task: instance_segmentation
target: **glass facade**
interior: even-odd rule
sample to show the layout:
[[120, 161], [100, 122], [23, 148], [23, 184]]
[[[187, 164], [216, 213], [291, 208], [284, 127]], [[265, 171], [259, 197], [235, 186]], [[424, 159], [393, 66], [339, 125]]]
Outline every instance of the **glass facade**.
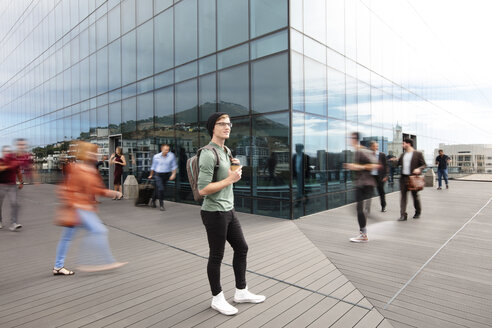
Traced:
[[[7, 0], [8, 18], [1, 23], [0, 73], [0, 140], [9, 145], [14, 138], [28, 138], [45, 181], [53, 181], [70, 140], [81, 139], [99, 144], [102, 160], [119, 144], [128, 161], [124, 175], [133, 174], [139, 179], [148, 175], [152, 156], [159, 151], [159, 144], [168, 143], [178, 159], [179, 174], [167, 190], [167, 198], [181, 202], [194, 202], [184, 168], [186, 160], [210, 140], [204, 125], [211, 112], [228, 112], [234, 125], [228, 145], [244, 166], [242, 180], [234, 185], [236, 210], [284, 218], [294, 218], [353, 202], [351, 174], [342, 169], [343, 163], [351, 159], [346, 137], [352, 130], [361, 132], [365, 142], [378, 139], [381, 151], [399, 156], [403, 134], [414, 137], [429, 161], [433, 155], [433, 150], [443, 137], [432, 123], [441, 118], [443, 111], [430, 101], [434, 96], [429, 74], [414, 78], [415, 72], [427, 72], [412, 61], [415, 51], [377, 14], [380, 4], [356, 0], [48, 0], [34, 2]], [[107, 164], [101, 170], [106, 179], [110, 174]], [[449, 133], [444, 141], [453, 140]]]

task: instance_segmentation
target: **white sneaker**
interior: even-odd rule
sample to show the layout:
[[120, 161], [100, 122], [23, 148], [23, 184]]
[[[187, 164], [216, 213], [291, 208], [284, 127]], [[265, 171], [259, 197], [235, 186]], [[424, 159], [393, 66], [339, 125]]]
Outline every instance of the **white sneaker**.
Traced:
[[225, 315], [235, 315], [239, 310], [227, 302], [227, 300], [226, 300], [223, 292], [220, 292], [220, 293], [212, 298], [211, 308]]
[[234, 302], [239, 303], [260, 303], [265, 301], [266, 297], [262, 295], [257, 295], [252, 293], [248, 291], [247, 287], [244, 289], [236, 289], [235, 295], [234, 298]]
[[9, 228], [10, 231], [16, 231], [20, 229], [21, 227], [22, 229], [22, 225], [17, 223], [12, 223], [10, 227]]
[[360, 232], [360, 233], [357, 237], [351, 238], [350, 239], [351, 242], [361, 243], [368, 242], [368, 238], [366, 233], [364, 233]]
[[3, 227], [2, 223], [0, 221], [0, 229], [4, 228]]

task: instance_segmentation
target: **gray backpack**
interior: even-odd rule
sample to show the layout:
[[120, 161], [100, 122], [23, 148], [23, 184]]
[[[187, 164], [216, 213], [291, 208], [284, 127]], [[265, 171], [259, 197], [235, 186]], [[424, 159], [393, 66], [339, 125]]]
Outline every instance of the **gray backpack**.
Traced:
[[[194, 200], [198, 202], [204, 198], [199, 193], [198, 187], [197, 182], [198, 184], [199, 166], [199, 158], [202, 150], [205, 149], [211, 150], [215, 156], [216, 162], [214, 169], [213, 177], [212, 182], [216, 182], [217, 178], [217, 172], [220, 165], [220, 158], [218, 153], [216, 147], [211, 145], [207, 145], [197, 150], [197, 154], [187, 160], [186, 166], [188, 179], [194, 196]], [[229, 149], [225, 146], [224, 146], [230, 158], [232, 157]]]

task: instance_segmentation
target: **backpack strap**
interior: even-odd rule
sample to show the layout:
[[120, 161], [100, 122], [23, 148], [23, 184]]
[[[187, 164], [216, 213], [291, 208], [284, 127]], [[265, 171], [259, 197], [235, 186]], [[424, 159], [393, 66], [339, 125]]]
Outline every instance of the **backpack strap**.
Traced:
[[218, 153], [216, 147], [213, 146], [209, 144], [208, 144], [204, 146], [198, 151], [204, 150], [202, 149], [207, 149], [212, 151], [214, 155], [216, 160], [216, 164], [215, 164], [212, 182], [217, 182], [217, 172], [220, 166], [220, 158]]

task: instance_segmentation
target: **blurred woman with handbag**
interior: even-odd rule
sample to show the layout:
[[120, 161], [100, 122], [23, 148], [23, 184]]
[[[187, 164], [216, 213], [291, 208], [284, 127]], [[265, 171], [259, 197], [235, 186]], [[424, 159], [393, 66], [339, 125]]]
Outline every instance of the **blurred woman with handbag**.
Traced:
[[85, 255], [81, 260], [81, 265], [78, 270], [92, 272], [118, 268], [128, 263], [126, 262], [115, 262], [108, 244], [107, 230], [97, 215], [97, 203], [93, 200], [96, 195], [111, 197], [121, 197], [121, 192], [106, 189], [100, 176], [94, 166], [97, 156], [97, 144], [79, 141], [75, 145], [76, 158], [79, 162], [70, 165], [67, 171], [67, 176], [59, 188], [58, 193], [63, 204], [56, 215], [55, 224], [65, 226], [60, 240], [58, 244], [55, 263], [53, 270], [53, 275], [73, 275], [74, 272], [64, 267], [65, 257], [74, 234], [80, 226], [88, 231], [81, 244], [81, 249]]

